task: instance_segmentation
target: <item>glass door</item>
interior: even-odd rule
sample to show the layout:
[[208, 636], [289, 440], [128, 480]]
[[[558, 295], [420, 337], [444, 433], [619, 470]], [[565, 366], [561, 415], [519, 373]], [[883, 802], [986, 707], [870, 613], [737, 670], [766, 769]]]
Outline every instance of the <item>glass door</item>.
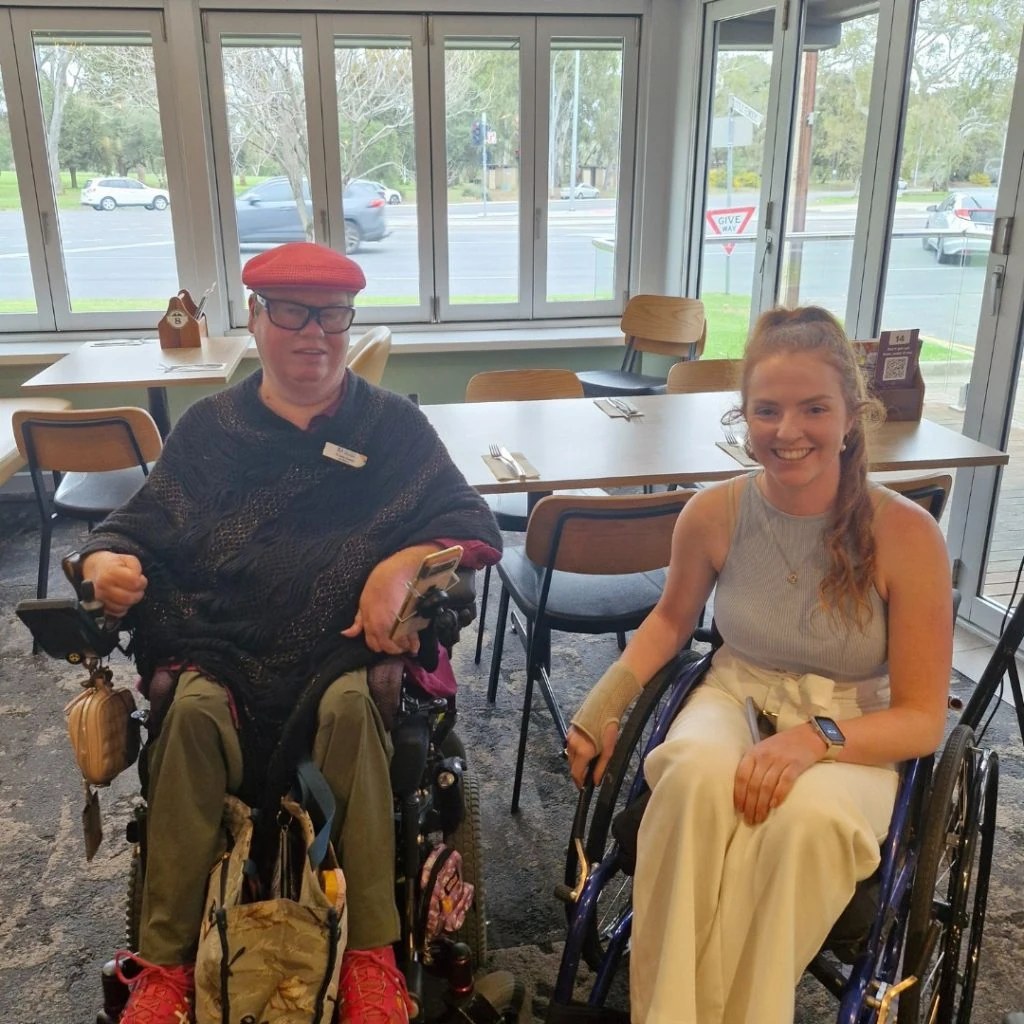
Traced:
[[734, 358], [740, 355], [752, 319], [762, 307], [773, 303], [778, 272], [777, 238], [781, 221], [792, 119], [800, 3], [779, 4], [746, 0], [713, 0], [705, 6], [704, 57], [700, 111], [698, 180], [703, 180], [703, 205], [693, 227], [691, 266], [696, 270], [687, 290], [705, 301], [708, 335], [705, 358]]

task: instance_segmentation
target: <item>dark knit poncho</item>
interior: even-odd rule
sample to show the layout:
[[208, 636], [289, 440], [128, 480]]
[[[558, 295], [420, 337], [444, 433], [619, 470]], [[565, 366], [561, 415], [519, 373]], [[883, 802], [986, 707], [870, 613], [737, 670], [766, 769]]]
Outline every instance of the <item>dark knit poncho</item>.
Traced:
[[[179, 420], [145, 486], [92, 533], [82, 553], [104, 550], [137, 555], [149, 580], [145, 598], [130, 614], [136, 662], [143, 677], [162, 664], [194, 664], [230, 689], [238, 709], [249, 785], [260, 785], [266, 763], [299, 699], [311, 704], [303, 728], [308, 731], [319, 695], [332, 678], [375, 660], [363, 641], [339, 635], [353, 621], [364, 582], [377, 563], [405, 547], [444, 538], [482, 541], [500, 550], [502, 538], [484, 501], [470, 488], [422, 413], [409, 401], [349, 374], [345, 396], [335, 414], [311, 431], [303, 431], [266, 408], [259, 398], [260, 370], [237, 385], [193, 405]], [[352, 468], [322, 454], [328, 440], [368, 458], [364, 468]]]

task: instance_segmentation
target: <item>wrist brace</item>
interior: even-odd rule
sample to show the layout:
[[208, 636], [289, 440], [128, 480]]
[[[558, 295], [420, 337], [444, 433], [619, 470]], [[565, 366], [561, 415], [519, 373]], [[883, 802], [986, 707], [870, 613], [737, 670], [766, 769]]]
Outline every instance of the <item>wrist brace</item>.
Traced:
[[630, 668], [620, 660], [611, 665], [593, 688], [570, 723], [585, 734], [595, 746], [598, 753], [602, 752], [604, 731], [610, 723], [619, 724], [624, 713], [643, 688]]

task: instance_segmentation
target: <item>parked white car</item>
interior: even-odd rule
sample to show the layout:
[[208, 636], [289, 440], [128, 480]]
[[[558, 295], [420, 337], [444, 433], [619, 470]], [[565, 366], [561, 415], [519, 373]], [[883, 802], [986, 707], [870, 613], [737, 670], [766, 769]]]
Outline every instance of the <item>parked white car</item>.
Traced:
[[169, 204], [169, 195], [167, 191], [150, 187], [135, 179], [129, 178], [109, 177], [88, 180], [81, 192], [80, 204], [91, 206], [97, 210], [111, 211], [120, 206], [140, 206], [152, 210], [165, 210]]
[[600, 191], [595, 187], [588, 184], [581, 183], [576, 185], [570, 197], [570, 187], [562, 187], [560, 194], [561, 199], [566, 200], [571, 198], [578, 199], [595, 199], [600, 197]]
[[927, 228], [940, 228], [953, 233], [922, 237], [923, 249], [935, 251], [936, 262], [942, 263], [949, 257], [965, 258], [975, 254], [987, 254], [991, 244], [997, 194], [995, 190], [954, 191], [942, 204], [928, 206]]
[[377, 190], [389, 205], [396, 205], [402, 203], [402, 195], [399, 190], [389, 187], [380, 182], [366, 179], [356, 179], [353, 183], [369, 185]]

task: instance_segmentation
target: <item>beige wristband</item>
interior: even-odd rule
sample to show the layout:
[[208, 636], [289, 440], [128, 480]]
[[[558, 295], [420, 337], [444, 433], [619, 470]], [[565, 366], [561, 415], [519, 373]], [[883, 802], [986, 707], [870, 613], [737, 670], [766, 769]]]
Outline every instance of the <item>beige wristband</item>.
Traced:
[[625, 711], [640, 693], [643, 688], [630, 668], [620, 660], [612, 664], [593, 688], [570, 723], [585, 734], [596, 747], [597, 752], [601, 753], [605, 729], [612, 723], [618, 725]]

